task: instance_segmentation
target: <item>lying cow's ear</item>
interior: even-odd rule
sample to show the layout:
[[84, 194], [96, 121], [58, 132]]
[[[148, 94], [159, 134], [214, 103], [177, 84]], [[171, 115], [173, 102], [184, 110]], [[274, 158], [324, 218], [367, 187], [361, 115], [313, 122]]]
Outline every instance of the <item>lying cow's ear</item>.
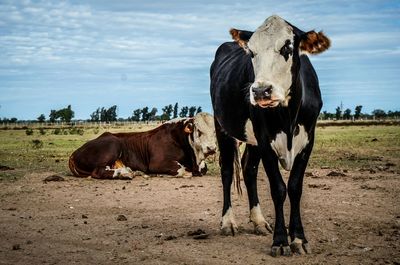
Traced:
[[299, 47], [301, 51], [306, 52], [312, 54], [318, 54], [323, 52], [329, 48], [330, 46], [330, 41], [328, 37], [326, 37], [322, 31], [318, 32], [318, 33], [314, 31], [310, 31], [301, 36], [301, 39]]
[[240, 30], [232, 28], [231, 30], [230, 28], [230, 33], [232, 37], [232, 39], [236, 42], [247, 52], [249, 51], [248, 46], [247, 48], [247, 43], [251, 37], [253, 33], [254, 32], [248, 31]]
[[191, 122], [187, 122], [184, 129], [184, 132], [190, 134], [193, 132], [194, 126], [193, 122], [189, 121]]

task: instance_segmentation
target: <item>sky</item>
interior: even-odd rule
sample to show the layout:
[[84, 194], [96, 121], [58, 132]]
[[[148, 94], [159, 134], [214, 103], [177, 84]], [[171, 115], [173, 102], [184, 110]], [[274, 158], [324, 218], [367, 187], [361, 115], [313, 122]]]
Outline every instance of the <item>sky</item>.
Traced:
[[335, 108], [341, 105], [354, 111], [355, 105], [363, 105], [362, 113], [369, 113], [375, 109], [400, 110], [400, 1], [370, 0], [357, 1], [341, 0], [284, 1], [278, 0], [247, 1], [224, 0], [122, 0], [118, 1], [100, 0], [70, 0], [66, 1], [0, 0], [0, 118], [16, 117], [20, 120], [36, 119], [42, 112], [47, 117], [52, 109], [58, 110], [72, 104], [76, 119], [87, 119], [99, 107], [118, 106], [118, 117], [126, 118], [132, 115], [133, 110], [147, 106], [157, 107], [160, 115], [162, 106], [178, 102], [179, 106], [201, 106], [204, 111], [212, 112], [209, 90], [209, 69], [219, 44], [232, 40], [228, 32], [231, 27], [246, 30], [255, 30], [270, 15], [276, 14], [304, 31], [321, 30], [332, 40], [332, 47], [320, 55], [309, 56], [318, 74], [324, 104], [322, 111], [335, 112]]

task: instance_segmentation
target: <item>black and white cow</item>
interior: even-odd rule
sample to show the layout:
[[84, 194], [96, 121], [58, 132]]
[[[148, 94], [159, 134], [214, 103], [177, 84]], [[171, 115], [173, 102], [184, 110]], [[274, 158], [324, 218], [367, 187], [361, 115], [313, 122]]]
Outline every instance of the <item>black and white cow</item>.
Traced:
[[[221, 229], [223, 233], [235, 233], [237, 229], [231, 203], [231, 187], [234, 170], [234, 160], [239, 158], [237, 146], [238, 141], [247, 143], [241, 162], [250, 206], [250, 219], [254, 224], [256, 232], [265, 233], [269, 226], [261, 212], [258, 198], [256, 181], [259, 162], [262, 161], [269, 180], [272, 197], [275, 209], [275, 223], [271, 255], [289, 255], [293, 252], [300, 253], [310, 252], [304, 232], [300, 212], [300, 200], [302, 193], [303, 176], [313, 147], [315, 126], [322, 104], [317, 75], [306, 54], [318, 54], [329, 48], [331, 42], [322, 32], [316, 33], [315, 31], [303, 32], [278, 16], [271, 16], [254, 32], [232, 29], [230, 33], [235, 41], [222, 44], [218, 49], [210, 71], [211, 83], [211, 93], [217, 137], [220, 150], [220, 161], [224, 198]], [[283, 208], [287, 192], [290, 199], [290, 210], [289, 233], [291, 243], [289, 248], [287, 231], [285, 225]], [[287, 188], [279, 170], [278, 160], [284, 169], [290, 172]]]

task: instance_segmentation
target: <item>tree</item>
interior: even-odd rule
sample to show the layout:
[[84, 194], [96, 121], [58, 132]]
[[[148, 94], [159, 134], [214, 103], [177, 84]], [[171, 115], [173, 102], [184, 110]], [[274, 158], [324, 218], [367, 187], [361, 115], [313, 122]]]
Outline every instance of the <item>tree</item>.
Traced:
[[54, 123], [57, 119], [58, 118], [57, 111], [55, 110], [51, 110], [49, 116], [49, 121]]
[[185, 107], [182, 107], [180, 113], [179, 112], [179, 117], [184, 118], [185, 116], [186, 118], [189, 110], [190, 109], [186, 106], [183, 106]]
[[195, 106], [191, 106], [189, 109], [189, 114], [188, 115], [189, 117], [193, 117], [194, 116], [197, 109]]
[[200, 113], [201, 111], [202, 113], [202, 108], [203, 107], [199, 106], [196, 111], [196, 114]]
[[336, 111], [335, 116], [337, 120], [341, 119], [342, 113], [341, 108], [338, 106], [336, 109]]
[[39, 123], [43, 123], [46, 119], [45, 115], [43, 114], [41, 114], [37, 119]]
[[173, 111], [173, 107], [170, 103], [170, 105], [168, 105], [163, 108], [162, 107], [163, 114], [161, 115], [161, 119], [164, 120], [169, 120], [171, 119], [171, 115]]
[[140, 121], [140, 117], [142, 113], [142, 110], [141, 109], [137, 109], [133, 111], [133, 114], [131, 119], [133, 120], [131, 121]]
[[90, 120], [94, 122], [96, 122], [100, 121], [100, 115], [101, 111], [100, 108], [97, 108], [96, 111], [95, 111], [89, 116], [91, 117]]
[[117, 119], [117, 107], [118, 106], [114, 105], [109, 108], [108, 109], [104, 107], [98, 108], [90, 115], [91, 119], [91, 121], [97, 122], [99, 121], [103, 122], [107, 122], [116, 121]]
[[386, 112], [384, 110], [380, 109], [376, 109], [372, 111], [372, 113], [375, 117], [376, 118], [380, 119], [381, 118], [385, 118], [386, 116]]
[[156, 119], [156, 114], [158, 110], [157, 108], [153, 107], [149, 114], [149, 120], [153, 120], [152, 121]]
[[142, 114], [142, 119], [140, 120], [144, 121], [148, 121], [149, 117], [149, 114], [148, 109], [150, 109], [146, 106], [147, 107], [142, 108], [141, 112]]
[[116, 121], [117, 119], [117, 107], [118, 106], [114, 105], [113, 106], [106, 110], [106, 117], [105, 121], [109, 122], [110, 121]]
[[174, 106], [173, 113], [173, 119], [177, 118], [178, 116], [178, 103], [176, 102]]
[[355, 108], [355, 112], [354, 117], [356, 120], [360, 118], [361, 115], [362, 105], [357, 105]]
[[347, 120], [351, 119], [351, 111], [348, 107], [344, 112], [343, 114], [343, 118]]

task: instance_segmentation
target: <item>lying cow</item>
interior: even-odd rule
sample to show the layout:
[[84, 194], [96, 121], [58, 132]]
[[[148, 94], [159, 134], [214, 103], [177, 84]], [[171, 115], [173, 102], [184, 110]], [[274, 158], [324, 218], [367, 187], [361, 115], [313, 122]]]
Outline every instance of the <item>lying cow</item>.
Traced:
[[183, 176], [186, 171], [192, 172], [192, 175], [202, 175], [206, 173], [207, 169], [205, 162], [205, 157], [216, 152], [216, 147], [214, 123], [213, 117], [209, 114], [205, 113], [199, 113], [193, 118], [176, 119], [165, 123], [152, 130], [143, 132], [123, 133], [113, 133], [105, 132], [97, 138], [86, 143], [75, 151], [70, 157], [69, 162], [69, 166], [72, 173], [78, 177], [86, 177], [90, 176], [94, 178], [108, 179], [113, 178], [133, 178], [133, 171], [141, 171], [147, 174], [163, 174], [177, 176]]

